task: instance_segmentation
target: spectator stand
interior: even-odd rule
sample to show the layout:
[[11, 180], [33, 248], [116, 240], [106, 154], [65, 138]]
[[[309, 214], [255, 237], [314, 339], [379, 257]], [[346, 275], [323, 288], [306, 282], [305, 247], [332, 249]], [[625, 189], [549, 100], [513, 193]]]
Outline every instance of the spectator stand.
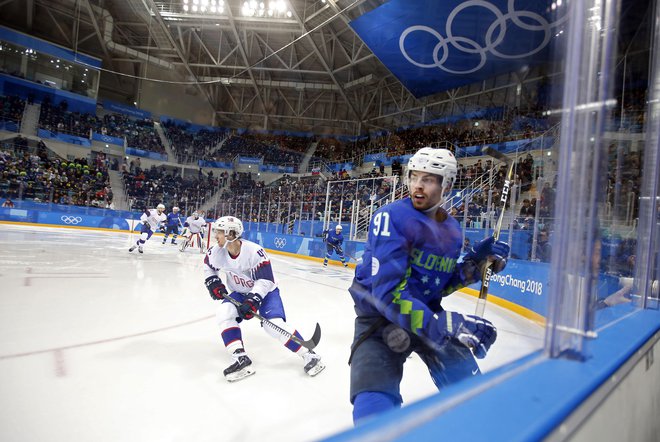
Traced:
[[43, 142], [31, 146], [27, 139], [20, 136], [13, 140], [3, 143], [0, 152], [0, 196], [9, 197], [17, 201], [30, 201], [103, 208], [113, 208], [113, 195], [108, 176], [108, 161], [102, 153], [94, 159], [80, 158], [65, 160], [54, 155]]
[[232, 133], [231, 129], [197, 125], [170, 117], [165, 116], [161, 116], [160, 121], [165, 134], [179, 163], [187, 164], [196, 163], [200, 160], [212, 162], [227, 162], [227, 157], [216, 154]]
[[210, 170], [207, 174], [200, 168], [194, 169], [162, 164], [157, 167], [154, 163], [149, 167], [142, 167], [141, 160], [139, 158], [125, 162], [122, 166], [122, 174], [124, 186], [124, 191], [128, 198], [130, 210], [140, 211], [145, 209], [154, 207], [161, 202], [169, 209], [174, 206], [178, 206], [184, 214], [190, 214], [196, 210], [200, 210], [203, 205], [210, 201], [219, 188], [220, 178]]
[[0, 96], [0, 131], [19, 132], [20, 129], [22, 116], [25, 108], [26, 101], [17, 96], [10, 95], [8, 96]]

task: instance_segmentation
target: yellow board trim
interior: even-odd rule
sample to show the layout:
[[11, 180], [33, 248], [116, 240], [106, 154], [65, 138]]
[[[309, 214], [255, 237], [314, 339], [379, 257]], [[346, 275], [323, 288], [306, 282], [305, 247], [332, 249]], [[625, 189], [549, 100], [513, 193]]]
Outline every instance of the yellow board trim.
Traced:
[[[488, 294], [487, 302], [494, 304], [511, 311], [525, 318], [530, 320], [543, 327], [546, 325], [546, 318], [539, 314], [531, 310], [507, 300], [490, 294]], [[478, 298], [479, 294], [479, 290], [466, 287], [457, 290], [464, 294]]]

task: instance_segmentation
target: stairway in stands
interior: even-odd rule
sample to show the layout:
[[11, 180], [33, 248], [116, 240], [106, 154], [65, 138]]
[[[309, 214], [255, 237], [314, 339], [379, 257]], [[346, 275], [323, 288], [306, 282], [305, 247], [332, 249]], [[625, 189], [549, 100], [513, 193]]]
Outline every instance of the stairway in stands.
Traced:
[[298, 171], [301, 173], [303, 173], [307, 172], [308, 166], [311, 159], [319, 143], [315, 141], [311, 143], [304, 156]]
[[177, 159], [174, 153], [170, 142], [165, 133], [163, 128], [159, 122], [154, 122], [154, 126], [156, 130], [165, 149], [166, 153], [168, 157], [168, 161], [173, 162], [177, 162]]
[[218, 187], [216, 191], [208, 195], [204, 203], [197, 209], [206, 213], [210, 210], [215, 210], [216, 204], [223, 202], [221, 198], [222, 194], [227, 187], [228, 189], [228, 185], [223, 187]]
[[40, 114], [41, 104], [26, 104], [24, 112], [22, 117], [21, 126], [20, 132], [25, 135], [29, 135], [36, 136], [37, 132]]
[[218, 151], [220, 151], [227, 140], [232, 136], [232, 132], [228, 132], [225, 137], [221, 140], [214, 146], [208, 149], [206, 153], [206, 158], [210, 158], [216, 155]]
[[113, 203], [116, 210], [129, 210], [127, 198], [124, 189], [123, 183], [122, 176], [120, 171], [112, 170], [108, 170], [108, 174], [111, 188], [113, 193]]

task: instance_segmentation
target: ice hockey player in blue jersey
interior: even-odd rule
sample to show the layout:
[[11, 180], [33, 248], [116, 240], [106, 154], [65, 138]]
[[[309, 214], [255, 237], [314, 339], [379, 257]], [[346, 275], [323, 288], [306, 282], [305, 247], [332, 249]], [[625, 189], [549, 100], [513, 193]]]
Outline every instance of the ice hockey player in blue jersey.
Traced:
[[323, 265], [327, 268], [328, 261], [333, 253], [336, 252], [345, 268], [347, 265], [344, 254], [342, 249], [343, 239], [342, 230], [342, 226], [337, 224], [334, 231], [328, 231], [325, 238], [326, 246], [326, 253]]
[[509, 250], [508, 245], [491, 237], [475, 244], [459, 263], [462, 235], [458, 222], [440, 207], [456, 179], [457, 161], [449, 150], [424, 147], [414, 154], [408, 162], [407, 181], [410, 197], [385, 205], [375, 212], [370, 222], [368, 237], [361, 263], [357, 266], [354, 279], [349, 291], [353, 298], [357, 315], [350, 360], [351, 369], [350, 398], [353, 405], [353, 420], [357, 423], [367, 417], [401, 406], [403, 401], [400, 391], [404, 362], [412, 352], [417, 353], [428, 368], [433, 381], [439, 389], [453, 383], [481, 373], [475, 358], [483, 358], [497, 337], [496, 328], [487, 319], [443, 310], [441, 304], [442, 298], [467, 285], [480, 280], [482, 267], [490, 260], [495, 273], [503, 270]]
[[172, 212], [167, 215], [166, 224], [167, 225], [164, 238], [162, 242], [164, 245], [166, 242], [170, 234], [174, 235], [172, 237], [171, 244], [176, 245], [176, 240], [179, 233], [179, 227], [181, 223], [179, 212], [179, 208], [175, 206], [172, 208]]

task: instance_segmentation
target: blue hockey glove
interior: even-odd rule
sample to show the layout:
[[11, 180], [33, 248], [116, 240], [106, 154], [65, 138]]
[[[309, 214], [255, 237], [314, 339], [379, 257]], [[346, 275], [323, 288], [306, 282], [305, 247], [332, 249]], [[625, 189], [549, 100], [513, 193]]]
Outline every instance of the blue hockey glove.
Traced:
[[205, 279], [205, 284], [211, 296], [215, 300], [220, 300], [224, 299], [224, 297], [228, 292], [224, 285], [221, 281], [219, 277], [215, 276], [211, 276]]
[[506, 267], [507, 259], [510, 248], [506, 242], [500, 241], [495, 241], [492, 236], [474, 244], [464, 257], [463, 261], [473, 261], [482, 270], [488, 259], [493, 259], [492, 268], [493, 273], [499, 273]]
[[[446, 314], [446, 327], [447, 337], [454, 339], [466, 347], [470, 348], [476, 358], [481, 359], [485, 357], [490, 347], [495, 341], [497, 337], [497, 330], [491, 322], [483, 318], [471, 315], [463, 315], [453, 312], [446, 311], [440, 314]], [[438, 321], [439, 326], [442, 321]]]
[[262, 298], [259, 294], [255, 293], [249, 293], [246, 297], [241, 305], [237, 307], [238, 313], [241, 318], [246, 320], [253, 319], [254, 315], [258, 310], [262, 302]]

